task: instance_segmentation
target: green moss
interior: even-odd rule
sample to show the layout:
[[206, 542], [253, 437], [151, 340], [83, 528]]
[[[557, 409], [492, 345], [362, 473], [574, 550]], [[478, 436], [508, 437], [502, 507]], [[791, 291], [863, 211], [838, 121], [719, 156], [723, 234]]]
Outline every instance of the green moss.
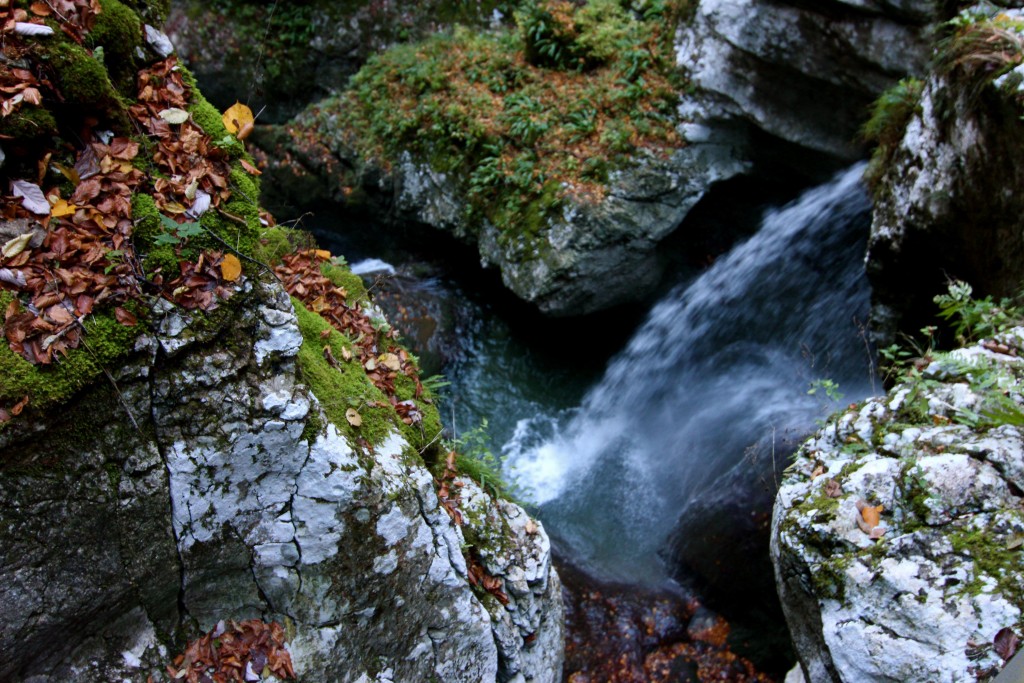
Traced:
[[[196, 86], [194, 77], [188, 71], [183, 69], [182, 71], [185, 82], [190, 85], [192, 98], [188, 110], [191, 114], [194, 122], [213, 140], [215, 144], [227, 137], [234, 138], [227, 130], [223, 124], [222, 115], [216, 108], [205, 99]], [[240, 141], [239, 147], [243, 146]]]
[[170, 11], [170, 0], [123, 0], [125, 5], [135, 10], [143, 20], [153, 26], [163, 26], [167, 19]]
[[321, 273], [339, 287], [343, 288], [348, 294], [347, 301], [350, 305], [367, 300], [367, 292], [363, 280], [358, 276], [352, 273], [348, 268], [324, 262], [321, 266]]
[[325, 426], [318, 412], [311, 412], [304, 426], [301, 438], [311, 445], [315, 440], [323, 431]]
[[[1024, 511], [1015, 509], [1002, 511], [1000, 515], [1004, 517], [1004, 523], [997, 526], [965, 529], [954, 532], [949, 537], [955, 553], [970, 558], [974, 563], [974, 573], [969, 582], [958, 589], [969, 595], [978, 595], [985, 587], [985, 576], [996, 582], [996, 591], [1006, 596], [1012, 602], [1018, 605], [1024, 604], [1024, 576], [1022, 570], [1020, 550], [1006, 548], [1007, 531], [1014, 529], [1018, 530], [1024, 526]], [[1024, 615], [1018, 620], [1018, 625], [1024, 624]], [[1005, 523], [1008, 518], [1010, 524]]]
[[[34, 410], [43, 410], [66, 401], [101, 375], [104, 369], [113, 367], [130, 354], [135, 340], [144, 327], [144, 322], [135, 327], [127, 327], [117, 322], [111, 311], [101, 311], [86, 318], [84, 324], [85, 330], [84, 343], [53, 364], [44, 366], [33, 365], [12, 351], [6, 343], [0, 344], [0, 377], [4, 378], [0, 386], [0, 405], [10, 405], [25, 396], [29, 397], [29, 407]], [[11, 293], [0, 293], [0, 307], [6, 307], [14, 297]]]
[[[522, 34], [509, 30], [481, 34], [462, 29], [415, 44], [399, 45], [370, 60], [353, 79], [350, 92], [311, 111], [307, 126], [330, 128], [345, 120], [348, 140], [364, 158], [381, 160], [386, 166], [405, 152], [460, 182], [468, 200], [469, 223], [476, 227], [487, 221], [514, 236], [525, 235], [530, 241], [545, 228], [566, 197], [601, 197], [608, 170], [628, 165], [637, 148], [665, 153], [681, 144], [676, 129], [677, 92], [668, 75], [676, 70], [674, 56], [660, 38], [671, 31], [654, 11], [647, 21], [623, 10], [613, 0], [599, 0], [577, 9], [573, 3], [537, 3], [537, 7], [558, 4], [575, 42], [589, 71], [556, 71], [529, 63]], [[532, 241], [520, 251], [532, 259]], [[601, 159], [600, 172], [585, 160]]]
[[[338, 430], [352, 439], [363, 438], [372, 445], [380, 445], [390, 433], [396, 430], [400, 422], [383, 393], [370, 382], [361, 366], [355, 361], [345, 362], [343, 348], [352, 354], [352, 346], [348, 340], [318, 315], [307, 310], [298, 299], [293, 299], [299, 326], [304, 341], [297, 357], [302, 379], [320, 402], [328, 419]], [[362, 422], [359, 427], [351, 427], [345, 413], [350, 408], [358, 411]], [[324, 346], [330, 348], [339, 365], [333, 368], [324, 357]], [[328, 330], [326, 338], [320, 336]], [[368, 407], [371, 402], [376, 407]]]
[[57, 135], [58, 131], [56, 122], [51, 112], [44, 108], [23, 104], [14, 115], [0, 118], [0, 135], [7, 136], [23, 142], [35, 139], [51, 137]]
[[272, 226], [261, 230], [253, 247], [253, 257], [257, 260], [273, 266], [280, 262], [282, 256], [292, 251], [294, 247], [290, 238], [294, 231], [280, 226]]
[[103, 65], [89, 54], [84, 48], [68, 40], [60, 40], [51, 45], [39, 55], [40, 62], [49, 62], [54, 82], [64, 99], [64, 108], [74, 108], [73, 115], [78, 118], [84, 115], [83, 109], [100, 114], [122, 134], [133, 132], [123, 105]]
[[94, 26], [87, 38], [87, 42], [91, 47], [102, 46], [104, 53], [104, 61], [112, 81], [123, 95], [131, 97], [135, 95], [135, 76], [136, 72], [135, 51], [143, 41], [142, 24], [134, 11], [117, 0], [100, 0], [101, 12], [97, 14]]

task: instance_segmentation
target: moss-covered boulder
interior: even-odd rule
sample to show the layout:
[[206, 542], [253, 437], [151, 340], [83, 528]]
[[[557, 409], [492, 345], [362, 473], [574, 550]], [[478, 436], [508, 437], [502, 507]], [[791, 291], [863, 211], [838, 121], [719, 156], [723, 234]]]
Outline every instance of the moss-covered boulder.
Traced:
[[801, 448], [782, 480], [772, 522], [772, 554], [778, 590], [798, 655], [807, 681], [940, 681], [991, 680], [1014, 651], [1005, 644], [1024, 628], [1024, 565], [1020, 558], [1024, 527], [1024, 432], [1024, 366], [1018, 356], [1024, 348], [1024, 328], [1015, 328], [982, 344], [936, 356], [922, 371], [914, 370], [885, 396], [873, 398], [836, 415]]
[[[520, 508], [478, 492], [472, 514], [460, 513], [459, 458], [444, 448], [438, 411], [417, 365], [342, 260], [318, 249], [309, 236], [280, 227], [259, 206], [258, 172], [245, 151], [242, 114], [224, 117], [205, 100], [150, 22], [163, 11], [157, 4], [72, 2], [57, 16], [45, 3], [9, 3], [0, 12], [9, 25], [31, 25], [5, 34], [1, 59], [3, 146], [0, 247], [0, 608], [11, 617], [0, 624], [0, 680], [131, 681], [263, 677], [264, 669], [303, 680], [557, 680], [561, 666], [561, 601], [546, 534]], [[217, 655], [243, 634], [267, 638], [240, 649], [240, 659]]]
[[[867, 263], [873, 290], [872, 324], [878, 339], [888, 345], [898, 333], [916, 334], [929, 321], [930, 301], [949, 278], [969, 281], [980, 296], [1008, 297], [1019, 294], [1024, 273], [1024, 202], [1019, 192], [1024, 176], [1019, 160], [1024, 146], [1020, 65], [1024, 59], [1024, 18], [1017, 9], [993, 15], [986, 11], [965, 12], [947, 30], [937, 49], [936, 66], [917, 90], [906, 116], [888, 116], [884, 106], [875, 116], [889, 122], [874, 162], [875, 207]], [[890, 110], [905, 108], [892, 99], [884, 101]]]
[[[287, 125], [257, 134], [278, 194], [267, 197], [274, 204], [316, 196], [340, 202], [353, 211], [369, 211], [379, 220], [446, 231], [477, 247], [483, 264], [499, 269], [505, 285], [520, 297], [552, 315], [581, 315], [646, 296], [658, 281], [662, 266], [655, 249], [714, 183], [748, 169], [730, 137], [698, 126], [688, 126], [676, 115], [682, 76], [674, 64], [669, 40], [679, 18], [667, 4], [643, 13], [611, 0], [586, 3], [524, 3], [534, 10], [516, 13], [518, 25], [481, 33], [462, 28], [418, 43], [396, 47], [371, 59], [353, 79], [349, 90], [310, 107]], [[556, 47], [552, 40], [566, 49], [565, 59], [539, 60], [533, 52]], [[553, 15], [564, 23], [556, 40], [543, 37]]]

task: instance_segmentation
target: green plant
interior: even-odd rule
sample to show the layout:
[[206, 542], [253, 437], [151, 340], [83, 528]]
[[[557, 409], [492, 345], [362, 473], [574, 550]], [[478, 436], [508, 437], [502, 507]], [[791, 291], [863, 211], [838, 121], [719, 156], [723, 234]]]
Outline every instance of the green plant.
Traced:
[[161, 214], [159, 218], [165, 231], [156, 235], [153, 239], [153, 243], [158, 246], [178, 246], [184, 243], [187, 243], [190, 238], [197, 237], [205, 232], [204, 228], [197, 222], [190, 222], [178, 223], [172, 219], [166, 216]]
[[961, 281], [954, 281], [949, 284], [947, 293], [936, 296], [934, 300], [940, 310], [939, 315], [942, 319], [954, 322], [954, 332], [959, 343], [963, 344], [992, 336], [1004, 331], [1024, 318], [1024, 311], [1010, 299], [1002, 298], [997, 305], [990, 296], [980, 299], [972, 299], [973, 289], [969, 284]]
[[900, 142], [913, 115], [920, 111], [920, 101], [924, 85], [922, 81], [912, 77], [901, 79], [895, 86], [884, 92], [872, 105], [870, 116], [861, 129], [861, 136], [865, 141], [876, 145], [865, 178], [870, 186], [875, 186], [889, 164]]
[[478, 482], [485, 491], [489, 491], [496, 497], [512, 500], [511, 488], [500, 474], [501, 464], [490, 448], [490, 437], [488, 431], [488, 421], [484, 419], [481, 424], [465, 433], [448, 446], [458, 454], [457, 467], [460, 473]]
[[1001, 13], [994, 16], [984, 16], [972, 11], [964, 11], [945, 25], [950, 34], [938, 43], [937, 50], [937, 66], [940, 71], [958, 82], [965, 91], [969, 103], [975, 103], [989, 84], [1024, 61], [1024, 20]]
[[842, 400], [843, 395], [839, 390], [839, 385], [834, 380], [827, 378], [821, 378], [811, 382], [810, 387], [808, 391], [808, 395], [815, 395], [820, 392], [826, 395], [829, 400], [837, 403]]

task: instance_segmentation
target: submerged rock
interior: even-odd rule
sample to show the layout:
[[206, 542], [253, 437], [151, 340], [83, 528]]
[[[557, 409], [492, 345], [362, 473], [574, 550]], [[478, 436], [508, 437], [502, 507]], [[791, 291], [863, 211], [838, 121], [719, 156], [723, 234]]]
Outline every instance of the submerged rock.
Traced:
[[772, 527], [772, 556], [780, 595], [801, 664], [809, 681], [870, 681], [944, 682], [988, 679], [1012, 655], [1001, 642], [1009, 629], [1019, 634], [1024, 626], [1024, 565], [1019, 560], [1024, 533], [1024, 433], [1021, 429], [1024, 401], [1024, 367], [1017, 355], [1024, 347], [1024, 328], [1017, 328], [997, 340], [1004, 355], [981, 345], [938, 357], [920, 376], [896, 385], [885, 397], [873, 398], [838, 415], [801, 448], [783, 480], [776, 503]]

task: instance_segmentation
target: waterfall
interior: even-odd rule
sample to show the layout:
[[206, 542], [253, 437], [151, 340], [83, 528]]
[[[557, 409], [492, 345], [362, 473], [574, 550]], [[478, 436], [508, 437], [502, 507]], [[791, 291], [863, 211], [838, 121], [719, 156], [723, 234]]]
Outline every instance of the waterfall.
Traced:
[[583, 562], [613, 578], [634, 579], [659, 575], [656, 553], [688, 500], [741, 460], [747, 447], [774, 433], [808, 429], [832, 407], [823, 393], [808, 395], [811, 381], [827, 378], [837, 382], [847, 401], [863, 397], [872, 389], [870, 359], [859, 325], [866, 321], [870, 294], [862, 267], [871, 205], [860, 182], [862, 163], [784, 207], [766, 213], [758, 231], [690, 283], [678, 287], [657, 303], [625, 349], [611, 361], [602, 380], [589, 391], [581, 405], [569, 418], [539, 417], [521, 420], [512, 439], [503, 448], [506, 473], [538, 510], [551, 532]]

